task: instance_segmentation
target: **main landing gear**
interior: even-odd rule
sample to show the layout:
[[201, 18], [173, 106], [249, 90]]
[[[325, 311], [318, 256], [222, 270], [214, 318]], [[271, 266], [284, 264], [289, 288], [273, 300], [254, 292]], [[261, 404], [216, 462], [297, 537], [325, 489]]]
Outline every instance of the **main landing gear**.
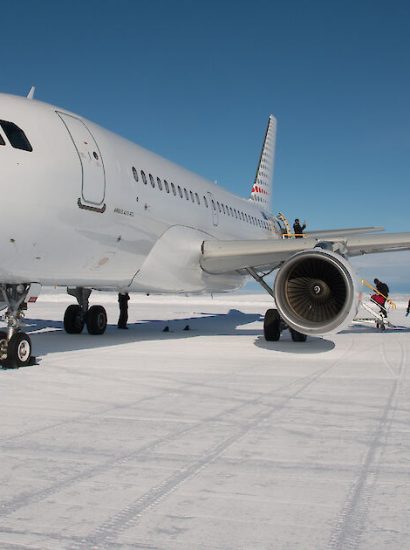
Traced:
[[307, 337], [305, 334], [299, 332], [292, 328], [287, 326], [286, 324], [281, 318], [278, 311], [275, 309], [267, 309], [264, 320], [264, 334], [265, 340], [270, 341], [279, 341], [281, 334], [281, 332], [288, 327], [291, 335], [292, 341], [297, 342], [305, 342]]
[[72, 334], [80, 334], [86, 325], [89, 334], [95, 335], [99, 335], [105, 332], [107, 324], [107, 316], [105, 308], [99, 305], [89, 306], [89, 298], [91, 294], [91, 289], [78, 287], [74, 288], [67, 288], [67, 293], [73, 296], [77, 299], [78, 304], [71, 304], [66, 310], [64, 316], [64, 328], [67, 333]]
[[27, 308], [26, 299], [28, 293], [30, 289], [30, 284], [2, 284], [0, 287], [0, 301], [7, 303], [7, 310], [4, 317], [7, 323], [7, 331], [0, 331], [0, 364], [7, 368], [15, 368], [27, 366], [31, 364], [33, 360], [31, 353], [32, 351], [32, 344], [29, 336], [20, 330], [21, 321], [24, 316], [24, 312]]
[[[288, 328], [293, 342], [306, 342], [307, 336], [303, 334], [288, 326], [280, 316], [278, 310], [274, 309], [267, 309], [264, 319], [264, 336], [266, 341], [279, 341], [282, 331]], [[265, 281], [263, 277], [259, 276], [257, 272], [252, 268], [247, 268], [248, 273], [274, 298], [274, 294], [271, 288]]]

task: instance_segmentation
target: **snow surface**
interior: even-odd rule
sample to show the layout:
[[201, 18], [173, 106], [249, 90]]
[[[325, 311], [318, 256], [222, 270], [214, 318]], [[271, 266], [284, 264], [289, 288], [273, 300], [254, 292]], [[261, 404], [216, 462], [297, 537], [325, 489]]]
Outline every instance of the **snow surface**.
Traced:
[[406, 329], [381, 333], [370, 326], [355, 326], [331, 338], [308, 338], [307, 343], [292, 343], [286, 332], [280, 342], [266, 343], [261, 334], [263, 313], [271, 304], [265, 294], [206, 298], [130, 296], [130, 331], [116, 329], [118, 310], [115, 295], [93, 293], [92, 302], [105, 305], [111, 324], [104, 336], [68, 335], [62, 331], [61, 319], [65, 308], [73, 299], [59, 293], [45, 294], [28, 310], [26, 331], [30, 333], [39, 365], [16, 370], [0, 370], [1, 413], [0, 434], [0, 548], [61, 549], [300, 549], [410, 548], [410, 394], [409, 390], [410, 318], [404, 318], [404, 298], [390, 318]]

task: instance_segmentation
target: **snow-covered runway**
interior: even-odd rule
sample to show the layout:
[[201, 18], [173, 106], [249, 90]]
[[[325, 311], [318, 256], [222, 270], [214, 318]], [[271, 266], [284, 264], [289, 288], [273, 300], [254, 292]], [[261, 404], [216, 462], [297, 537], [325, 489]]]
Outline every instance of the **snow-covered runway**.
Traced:
[[[409, 379], [410, 329], [380, 333], [369, 327], [352, 327], [337, 336], [294, 344], [285, 332], [280, 342], [267, 343], [261, 335], [263, 313], [270, 303], [264, 295], [243, 295], [220, 298], [131, 297], [129, 331], [116, 330], [118, 310], [115, 296], [94, 293], [92, 302], [105, 305], [111, 325], [104, 336], [68, 335], [62, 331], [62, 316], [71, 299], [61, 294], [46, 294], [28, 311], [26, 332], [30, 333], [39, 365], [17, 370], [0, 370], [1, 413], [0, 430], [0, 547], [40, 549], [142, 548], [175, 549], [282, 549], [409, 548], [410, 542], [410, 384]], [[406, 327], [410, 327], [402, 306], [391, 318]]]

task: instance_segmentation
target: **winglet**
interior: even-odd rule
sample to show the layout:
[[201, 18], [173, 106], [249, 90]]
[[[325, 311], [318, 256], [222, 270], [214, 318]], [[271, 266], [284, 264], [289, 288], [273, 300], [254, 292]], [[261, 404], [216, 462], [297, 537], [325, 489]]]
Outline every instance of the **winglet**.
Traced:
[[34, 98], [35, 90], [36, 89], [35, 86], [32, 86], [27, 96], [27, 100], [28, 99], [32, 100]]
[[274, 159], [276, 140], [276, 118], [271, 114], [269, 118], [258, 166], [254, 182], [251, 193], [251, 200], [257, 203], [262, 207], [270, 211], [271, 211], [272, 187], [274, 164]]

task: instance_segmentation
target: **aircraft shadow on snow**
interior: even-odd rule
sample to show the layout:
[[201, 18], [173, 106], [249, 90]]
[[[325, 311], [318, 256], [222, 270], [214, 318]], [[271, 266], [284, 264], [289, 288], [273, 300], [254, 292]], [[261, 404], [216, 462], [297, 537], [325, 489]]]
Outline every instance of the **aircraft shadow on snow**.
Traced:
[[295, 343], [291, 341], [288, 331], [283, 331], [280, 342], [266, 342], [260, 328], [245, 328], [245, 326], [254, 322], [259, 322], [263, 319], [260, 314], [245, 313], [232, 308], [227, 314], [212, 314], [205, 312], [198, 313], [199, 316], [166, 320], [143, 320], [128, 324], [129, 330], [118, 330], [116, 324], [108, 324], [105, 334], [100, 336], [89, 335], [85, 328], [81, 335], [65, 334], [61, 321], [41, 319], [25, 319], [25, 332], [30, 335], [37, 356], [41, 362], [41, 357], [53, 353], [93, 349], [143, 341], [184, 339], [201, 336], [255, 336], [254, 345], [267, 350], [278, 351], [289, 353], [321, 353], [332, 350], [335, 344], [329, 340], [309, 337], [306, 343]]

